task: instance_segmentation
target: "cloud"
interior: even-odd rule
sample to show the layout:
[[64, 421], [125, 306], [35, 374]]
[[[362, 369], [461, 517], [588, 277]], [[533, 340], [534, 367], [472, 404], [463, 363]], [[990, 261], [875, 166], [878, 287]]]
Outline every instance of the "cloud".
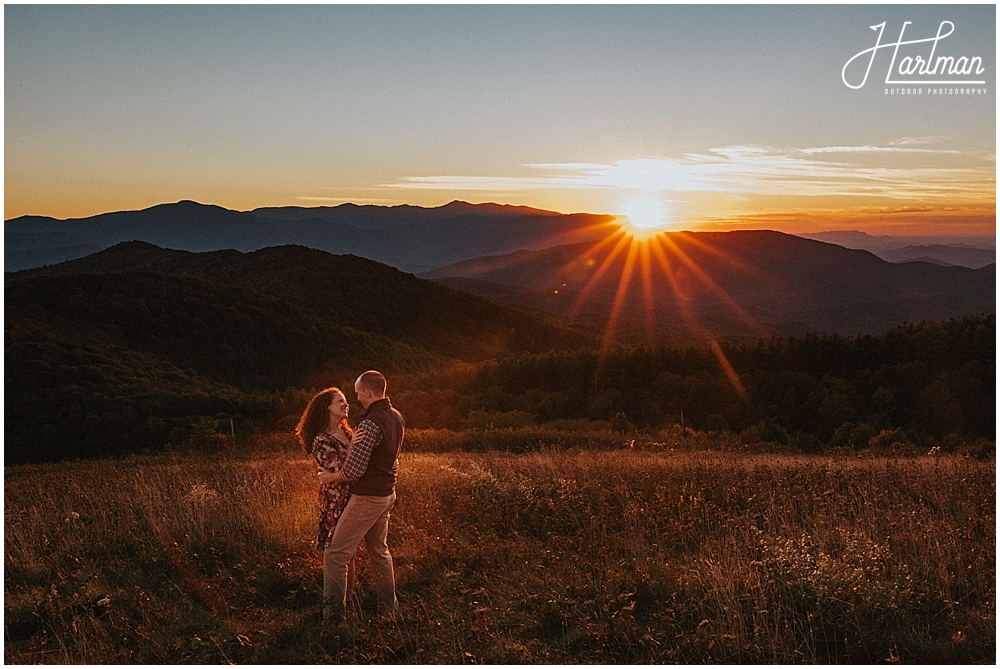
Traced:
[[[558, 187], [553, 185], [558, 180], [550, 177], [503, 177], [481, 176], [427, 176], [425, 177], [405, 177], [402, 182], [379, 185], [386, 188], [408, 188], [438, 190], [462, 190], [500, 192], [510, 192]], [[560, 187], [573, 187], [568, 184]]]
[[957, 155], [961, 155], [962, 152], [958, 150], [951, 150], [916, 148], [910, 148], [909, 146], [895, 145], [888, 146], [841, 146], [821, 147], [804, 149], [800, 150], [808, 155], [827, 153], [885, 153], [918, 154]]
[[[914, 148], [910, 145], [935, 142], [942, 138], [906, 138], [899, 141], [906, 146], [844, 146], [801, 149], [781, 149], [758, 146], [737, 146], [718, 148], [677, 158], [649, 158], [618, 161], [612, 164], [585, 163], [533, 164], [524, 167], [537, 175], [513, 177], [463, 176], [425, 176], [407, 177], [387, 187], [408, 189], [472, 190], [482, 192], [513, 192], [546, 189], [612, 189], [635, 190], [649, 193], [720, 192], [746, 195], [874, 197], [913, 200], [965, 200], [988, 201], [995, 198], [995, 166], [976, 154], [978, 166], [954, 167], [954, 156], [963, 154], [954, 150]], [[948, 165], [928, 165], [925, 157], [920, 165], [871, 166], [871, 161], [859, 162], [851, 158], [884, 153], [948, 157]], [[841, 155], [840, 160], [831, 160], [826, 156]]]
[[935, 144], [949, 141], [951, 137], [944, 135], [939, 135], [935, 136], [913, 137], [903, 137], [895, 141], [889, 142], [889, 146], [905, 146], [912, 145]]

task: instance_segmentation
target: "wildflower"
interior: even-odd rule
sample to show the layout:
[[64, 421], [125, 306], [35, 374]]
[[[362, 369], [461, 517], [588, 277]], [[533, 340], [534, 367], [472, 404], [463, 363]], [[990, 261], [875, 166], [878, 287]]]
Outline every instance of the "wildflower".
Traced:
[[203, 504], [219, 500], [219, 493], [205, 484], [199, 483], [193, 485], [189, 494], [184, 497], [192, 501]]

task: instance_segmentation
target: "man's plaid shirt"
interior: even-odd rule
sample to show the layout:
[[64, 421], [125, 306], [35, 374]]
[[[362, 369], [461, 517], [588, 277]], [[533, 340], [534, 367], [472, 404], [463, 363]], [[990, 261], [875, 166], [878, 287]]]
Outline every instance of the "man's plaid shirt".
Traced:
[[[365, 419], [360, 422], [356, 429], [355, 438], [352, 442], [349, 454], [341, 471], [342, 478], [347, 483], [352, 483], [357, 481], [363, 476], [367, 469], [372, 451], [381, 441], [383, 437], [382, 429], [373, 421]], [[392, 470], [394, 474], [398, 468], [398, 459], [393, 465]]]

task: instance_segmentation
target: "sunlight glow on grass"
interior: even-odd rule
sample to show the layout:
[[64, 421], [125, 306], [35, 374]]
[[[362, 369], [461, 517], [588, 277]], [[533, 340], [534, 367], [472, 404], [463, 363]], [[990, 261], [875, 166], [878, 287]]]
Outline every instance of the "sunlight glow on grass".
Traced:
[[[901, 663], [979, 664], [995, 657], [995, 459], [953, 458], [751, 455], [738, 435], [696, 433], [673, 426], [655, 433], [572, 432], [536, 427], [524, 438], [517, 430], [413, 431], [433, 452], [403, 451], [389, 542], [396, 564], [400, 608], [394, 620], [377, 616], [369, 559], [359, 554], [359, 579], [350, 617], [340, 626], [322, 624], [322, 555], [315, 550], [316, 502], [315, 467], [286, 431], [226, 452], [173, 453], [13, 467], [5, 471], [5, 662], [9, 664], [218, 664], [462, 664], [472, 638], [477, 662], [485, 664], [873, 664], [885, 658], [887, 637]], [[521, 443], [523, 452], [450, 450], [464, 440], [480, 449], [485, 435], [493, 445]]]

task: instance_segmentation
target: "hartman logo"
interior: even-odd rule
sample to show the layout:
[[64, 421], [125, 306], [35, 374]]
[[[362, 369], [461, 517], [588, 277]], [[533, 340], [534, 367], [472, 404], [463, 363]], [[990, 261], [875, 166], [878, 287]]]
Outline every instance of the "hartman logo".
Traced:
[[[983, 85], [987, 82], [982, 76], [986, 71], [981, 56], [951, 55], [942, 43], [955, 32], [955, 25], [950, 21], [942, 21], [933, 37], [914, 39], [904, 39], [907, 28], [913, 22], [905, 21], [895, 42], [882, 43], [886, 22], [869, 27], [878, 33], [875, 45], [856, 54], [846, 62], [842, 70], [842, 82], [851, 89], [860, 89], [865, 85], [881, 49], [892, 54], [886, 73], [885, 84], [894, 86], [935, 85]], [[868, 56], [866, 64], [864, 56]]]

